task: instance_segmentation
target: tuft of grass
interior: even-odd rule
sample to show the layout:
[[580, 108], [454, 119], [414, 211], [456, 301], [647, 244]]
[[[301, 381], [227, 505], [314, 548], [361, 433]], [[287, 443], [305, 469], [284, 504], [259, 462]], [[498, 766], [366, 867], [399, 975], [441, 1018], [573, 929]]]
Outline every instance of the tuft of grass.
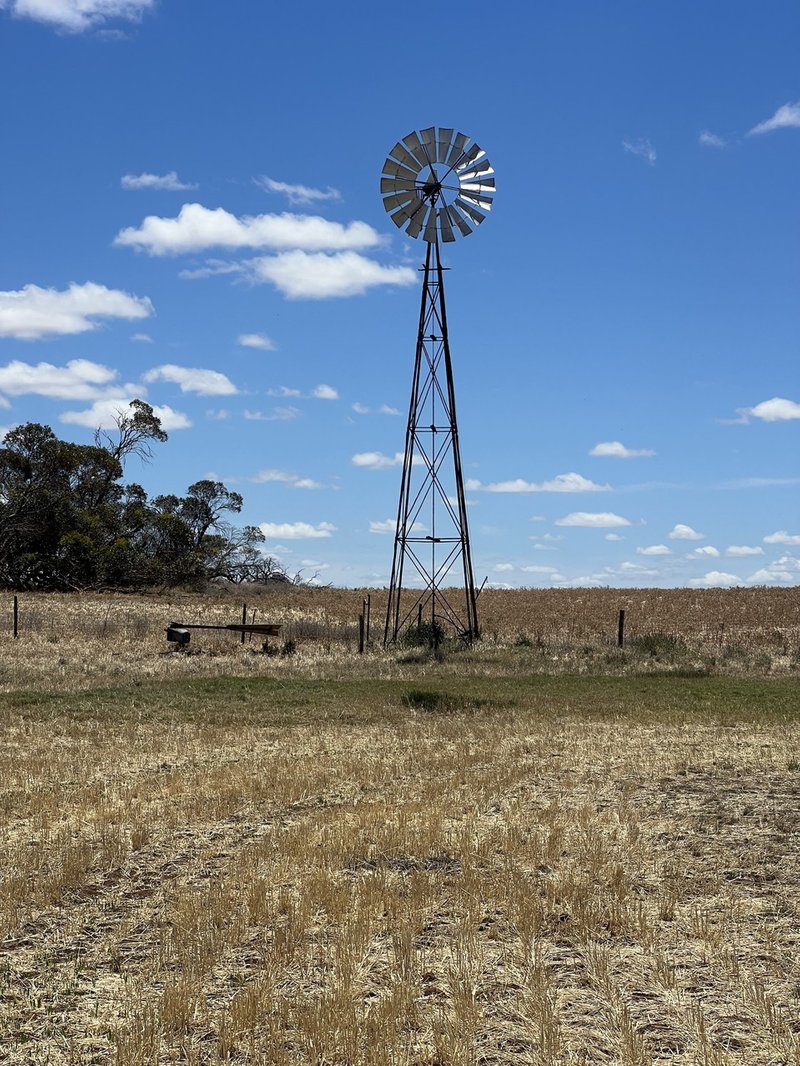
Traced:
[[515, 700], [486, 697], [436, 690], [415, 688], [404, 694], [402, 698], [403, 705], [417, 711], [427, 713], [450, 714], [507, 709], [514, 706]]
[[442, 625], [436, 621], [422, 621], [417, 624], [411, 625], [402, 633], [399, 642], [402, 647], [411, 648], [421, 647], [438, 648], [444, 644], [446, 637]]
[[684, 639], [674, 633], [658, 632], [651, 632], [629, 639], [627, 643], [628, 648], [642, 655], [646, 655], [662, 661], [673, 661], [686, 654], [687, 648]]

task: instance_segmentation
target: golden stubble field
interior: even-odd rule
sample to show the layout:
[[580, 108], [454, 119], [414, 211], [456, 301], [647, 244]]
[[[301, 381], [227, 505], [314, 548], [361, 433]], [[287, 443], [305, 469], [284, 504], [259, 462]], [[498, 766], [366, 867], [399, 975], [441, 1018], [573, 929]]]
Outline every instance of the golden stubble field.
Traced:
[[[760, 674], [750, 659], [711, 673], [690, 665], [706, 645], [693, 645], [679, 662], [652, 656], [576, 673], [585, 651], [546, 667], [536, 632], [514, 619], [506, 638], [468, 653], [357, 656], [334, 636], [348, 614], [323, 616], [307, 650], [282, 659], [230, 644], [192, 656], [168, 655], [141, 623], [139, 675], [122, 623], [103, 602], [43, 599], [52, 621], [28, 626], [11, 652], [3, 645], [6, 680], [0, 715], [0, 1063], [43, 1064], [276, 1063], [327, 1066], [597, 1063], [775, 1066], [800, 1063], [800, 703], [791, 642], [781, 666], [777, 643]], [[61, 681], [43, 657], [41, 683], [9, 684], [10, 664], [34, 638], [68, 660]], [[164, 604], [125, 603], [129, 610], [163, 622]], [[106, 649], [115, 643], [126, 655], [115, 683]], [[773, 604], [774, 629], [790, 629], [787, 604]], [[82, 642], [91, 645], [81, 671], [70, 659]], [[203, 606], [229, 620], [231, 604]], [[567, 648], [563, 634], [547, 648]]]

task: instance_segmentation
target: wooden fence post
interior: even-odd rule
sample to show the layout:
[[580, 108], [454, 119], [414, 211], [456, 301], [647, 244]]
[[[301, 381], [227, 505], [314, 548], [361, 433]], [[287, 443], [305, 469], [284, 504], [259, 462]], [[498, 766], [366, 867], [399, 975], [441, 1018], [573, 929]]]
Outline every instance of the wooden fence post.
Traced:
[[620, 648], [624, 646], [625, 611], [626, 610], [620, 608], [618, 620], [617, 644]]
[[14, 595], [13, 600], [13, 637], [18, 638], [18, 599], [17, 595]]
[[365, 616], [363, 612], [358, 617], [359, 647], [359, 654], [364, 654], [365, 632]]
[[369, 647], [370, 637], [371, 603], [371, 596], [369, 593], [365, 601], [365, 643]]
[[[242, 610], [242, 624], [243, 626], [247, 624], [247, 606], [244, 602]], [[245, 638], [246, 634], [244, 628], [241, 633], [241, 644], [245, 644]]]

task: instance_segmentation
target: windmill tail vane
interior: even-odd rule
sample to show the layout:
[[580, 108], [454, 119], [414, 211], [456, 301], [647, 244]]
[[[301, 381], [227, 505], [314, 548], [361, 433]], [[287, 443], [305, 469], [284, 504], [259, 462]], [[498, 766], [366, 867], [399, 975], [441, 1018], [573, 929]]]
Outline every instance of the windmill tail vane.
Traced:
[[478, 639], [479, 629], [458, 430], [455, 394], [439, 243], [469, 235], [491, 210], [495, 187], [494, 172], [483, 148], [452, 128], [430, 128], [407, 135], [393, 147], [384, 165], [381, 186], [385, 207], [393, 221], [411, 237], [421, 237], [426, 243], [420, 311], [384, 637], [384, 644], [396, 642], [410, 626], [428, 621], [431, 635], [447, 630], [466, 640]]

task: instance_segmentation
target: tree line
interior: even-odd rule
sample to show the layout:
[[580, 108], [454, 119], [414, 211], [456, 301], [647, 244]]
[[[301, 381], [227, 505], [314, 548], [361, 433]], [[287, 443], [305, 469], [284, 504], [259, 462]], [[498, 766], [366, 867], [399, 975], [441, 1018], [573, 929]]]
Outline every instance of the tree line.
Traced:
[[29, 422], [7, 432], [0, 453], [0, 586], [23, 590], [135, 589], [183, 585], [200, 589], [215, 580], [268, 582], [290, 580], [284, 569], [263, 551], [264, 535], [256, 526], [237, 527], [229, 518], [242, 510], [243, 497], [216, 480], [201, 480], [189, 486], [184, 496], [160, 495], [150, 500], [141, 485], [122, 482], [126, 460], [132, 455], [149, 462], [154, 444], [168, 440], [151, 405], [136, 399], [118, 416], [111, 432], [97, 431], [91, 446], [59, 440], [49, 426]]

